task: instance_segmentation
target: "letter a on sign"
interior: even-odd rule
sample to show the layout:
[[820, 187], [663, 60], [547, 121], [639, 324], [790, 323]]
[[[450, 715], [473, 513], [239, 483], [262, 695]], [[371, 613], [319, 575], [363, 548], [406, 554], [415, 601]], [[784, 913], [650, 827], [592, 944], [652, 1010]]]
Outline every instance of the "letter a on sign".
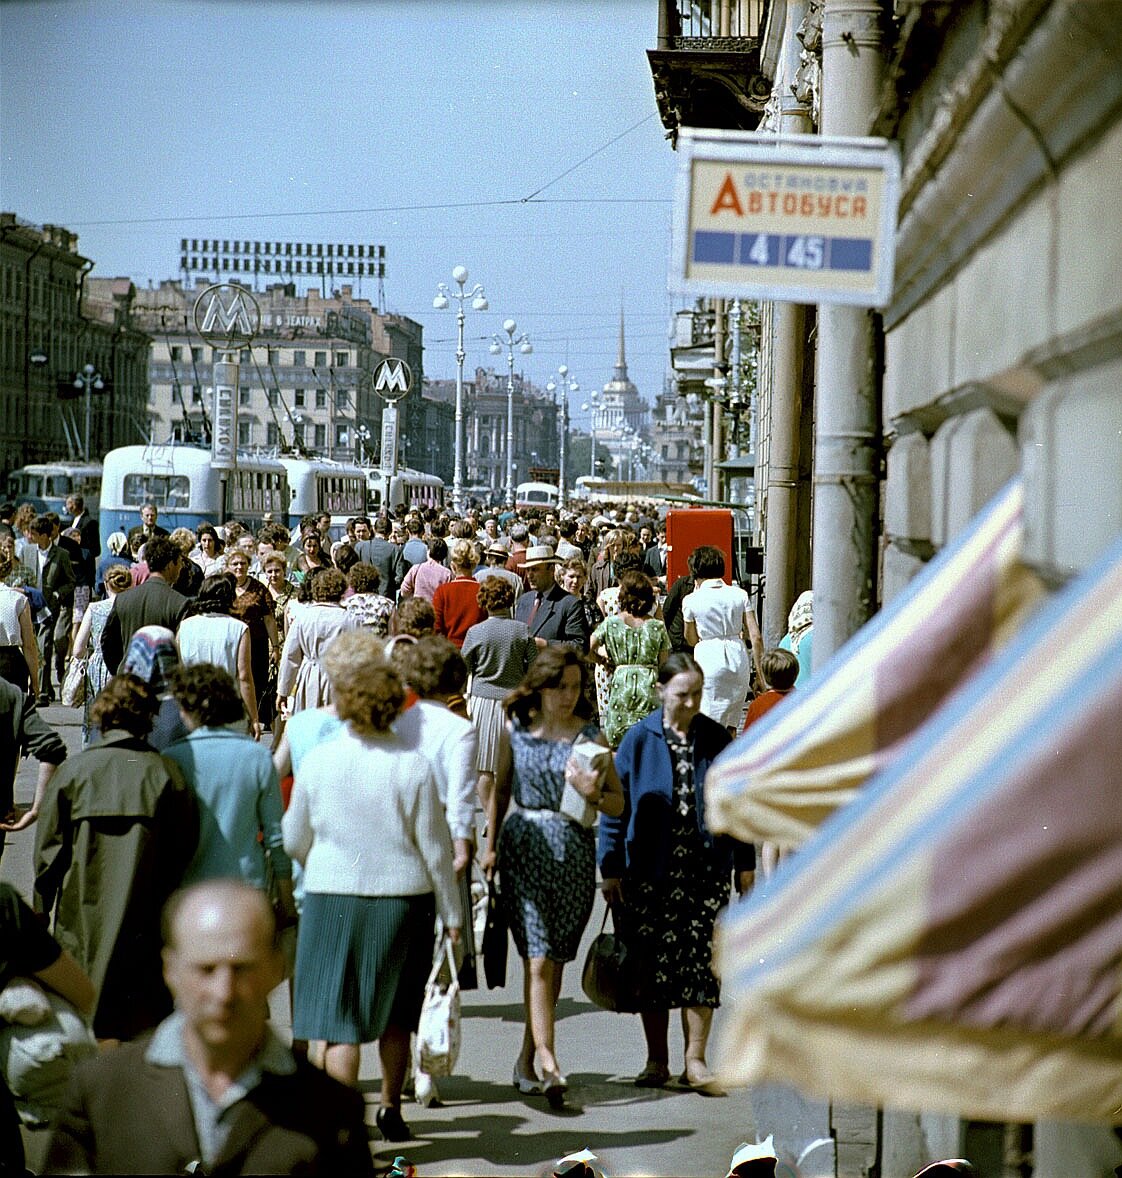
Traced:
[[412, 373], [408, 364], [398, 358], [386, 358], [376, 367], [374, 377], [374, 390], [385, 399], [393, 401], [405, 396], [412, 387]]

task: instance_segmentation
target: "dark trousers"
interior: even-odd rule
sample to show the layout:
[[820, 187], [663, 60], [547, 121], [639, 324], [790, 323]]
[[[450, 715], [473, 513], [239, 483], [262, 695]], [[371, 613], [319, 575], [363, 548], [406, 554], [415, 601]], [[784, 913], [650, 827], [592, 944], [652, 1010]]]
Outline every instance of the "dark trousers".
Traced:
[[65, 676], [66, 661], [69, 652], [72, 617], [72, 605], [59, 606], [58, 614], [36, 627], [41, 656], [40, 683], [40, 694], [53, 699], [52, 668], [60, 689]]

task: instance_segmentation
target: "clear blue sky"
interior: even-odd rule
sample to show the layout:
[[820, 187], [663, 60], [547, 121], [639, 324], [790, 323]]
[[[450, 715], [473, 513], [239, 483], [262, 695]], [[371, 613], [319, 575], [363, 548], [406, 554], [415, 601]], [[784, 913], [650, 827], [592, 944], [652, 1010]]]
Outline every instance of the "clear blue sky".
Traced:
[[[543, 385], [565, 361], [583, 388], [571, 404], [576, 424], [584, 392], [611, 379], [623, 297], [630, 375], [649, 400], [659, 391], [668, 362], [667, 260], [675, 157], [658, 121], [645, 51], [656, 44], [657, 0], [553, 0], [252, 3], [216, 0], [60, 2], [0, 3], [0, 206], [30, 221], [72, 227], [99, 276], [127, 275], [140, 285], [176, 276], [180, 236], [383, 243], [387, 251], [386, 307], [424, 323], [428, 376], [454, 376], [455, 313], [431, 309], [436, 286], [460, 263], [486, 287], [492, 310], [469, 314], [467, 370], [496, 363], [485, 346], [507, 316], [531, 333], [535, 354], [517, 360], [530, 378]], [[476, 207], [422, 208], [462, 202]]]

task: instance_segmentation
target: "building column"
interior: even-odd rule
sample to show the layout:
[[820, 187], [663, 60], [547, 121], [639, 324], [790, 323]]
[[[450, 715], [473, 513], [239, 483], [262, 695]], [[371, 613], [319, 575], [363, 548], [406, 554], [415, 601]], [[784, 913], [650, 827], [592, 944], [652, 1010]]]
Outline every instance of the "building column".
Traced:
[[[814, 665], [820, 668], [868, 619], [875, 610], [880, 427], [877, 346], [880, 319], [866, 309], [824, 304], [819, 309], [819, 378], [816, 413], [813, 537], [813, 579], [815, 627]], [[822, 134], [830, 136], [866, 136], [878, 105], [884, 67], [882, 25], [885, 15], [882, 0], [826, 0], [823, 22]]]

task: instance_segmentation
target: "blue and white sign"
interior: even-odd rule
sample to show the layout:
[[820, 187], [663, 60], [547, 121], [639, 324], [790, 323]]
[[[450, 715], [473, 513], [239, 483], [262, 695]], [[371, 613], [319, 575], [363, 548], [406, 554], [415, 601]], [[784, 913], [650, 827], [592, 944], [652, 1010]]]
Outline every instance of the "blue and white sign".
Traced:
[[884, 139], [771, 136], [753, 133], [683, 129], [678, 142], [680, 161], [676, 193], [671, 283], [675, 289], [696, 294], [795, 302], [885, 306], [891, 298], [900, 178], [899, 154], [894, 144]]

